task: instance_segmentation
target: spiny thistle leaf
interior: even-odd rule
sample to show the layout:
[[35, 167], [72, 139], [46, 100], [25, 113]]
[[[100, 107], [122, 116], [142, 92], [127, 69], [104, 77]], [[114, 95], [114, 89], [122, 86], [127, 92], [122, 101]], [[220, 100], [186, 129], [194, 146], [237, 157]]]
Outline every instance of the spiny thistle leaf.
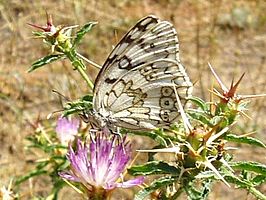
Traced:
[[131, 175], [137, 176], [138, 175], [145, 175], [162, 174], [170, 174], [178, 176], [180, 173], [180, 169], [176, 168], [177, 167], [172, 166], [167, 163], [160, 161], [153, 161], [149, 162], [144, 165], [140, 165], [131, 167], [128, 171]]
[[206, 113], [202, 111], [194, 110], [191, 109], [187, 111], [187, 114], [194, 120], [196, 120], [202, 124], [205, 124], [209, 126], [213, 126], [210, 122], [210, 117], [206, 115]]
[[35, 177], [33, 176], [38, 176], [43, 174], [47, 174], [49, 172], [45, 170], [35, 170], [33, 171], [32, 171], [28, 174], [24, 176], [22, 176], [18, 179], [16, 180], [15, 184], [17, 185], [29, 179], [30, 178]]
[[44, 36], [44, 32], [36, 31], [32, 31], [32, 34], [38, 38], [39, 36], [40, 38]]
[[82, 97], [82, 101], [92, 102], [93, 100], [93, 96], [89, 94], [87, 95], [86, 95]]
[[81, 29], [77, 31], [76, 36], [73, 42], [73, 46], [75, 46], [79, 44], [83, 38], [85, 34], [89, 32], [93, 26], [97, 24], [97, 22], [90, 22], [86, 24], [81, 28]]
[[252, 162], [241, 161], [239, 162], [230, 162], [230, 166], [234, 169], [240, 170], [244, 170], [254, 172], [260, 174], [264, 176], [266, 176], [266, 165], [260, 164], [262, 163]]
[[[45, 151], [45, 152], [49, 152], [47, 153], [54, 151], [56, 151], [60, 149], [67, 149], [67, 147], [63, 145], [59, 144], [54, 144], [46, 146]], [[62, 155], [61, 157], [63, 157]]]
[[207, 179], [218, 180], [217, 176], [216, 175], [213, 171], [209, 170], [211, 171], [206, 171], [202, 172], [195, 176], [196, 179]]
[[250, 137], [245, 137], [232, 134], [227, 134], [224, 138], [224, 139], [232, 142], [241, 143], [249, 144], [255, 146], [266, 148], [266, 146], [263, 142], [256, 138]]
[[196, 187], [195, 183], [192, 182], [184, 187], [189, 199], [194, 200], [203, 200], [207, 198], [209, 193], [210, 193], [212, 184], [212, 180], [208, 179], [206, 179], [206, 180], [202, 182], [201, 187]]
[[209, 123], [213, 126], [220, 125], [218, 126], [225, 127], [230, 125], [229, 121], [226, 117], [222, 116], [215, 116], [211, 119], [210, 119]]
[[226, 182], [227, 180], [230, 184], [231, 183], [235, 184], [238, 188], [242, 188], [247, 190], [257, 198], [257, 199], [262, 200], [266, 200], [266, 196], [259, 191], [254, 187], [255, 185], [251, 182], [248, 180], [242, 180], [234, 175], [235, 174], [230, 174], [232, 175], [225, 176]]
[[150, 186], [138, 192], [135, 196], [134, 200], [142, 200], [146, 199], [147, 196], [153, 192], [158, 189], [169, 185], [177, 181], [175, 180], [177, 179], [170, 177], [163, 177], [156, 180], [157, 181], [152, 182]]
[[252, 179], [252, 183], [256, 185], [260, 185], [264, 183], [265, 181], [266, 183], [266, 176], [260, 175], [257, 176]]
[[74, 101], [68, 102], [66, 106], [64, 106], [64, 111], [63, 116], [65, 117], [72, 114], [79, 113], [85, 111], [91, 110], [92, 108], [92, 95], [86, 95], [80, 99]]
[[228, 173], [225, 177], [224, 175], [224, 179], [228, 182], [236, 185], [240, 188], [246, 188], [247, 186], [249, 187], [252, 185], [247, 183], [249, 182], [245, 181], [247, 180], [242, 180], [238, 177], [231, 173], [229, 175]]
[[167, 142], [165, 138], [160, 134], [158, 133], [160, 132], [155, 130], [154, 132], [146, 132], [142, 131], [131, 133], [135, 135], [145, 136], [150, 138], [157, 142], [161, 145], [166, 147], [167, 146]]
[[45, 65], [58, 60], [65, 57], [63, 54], [52, 54], [54, 55], [49, 55], [42, 58], [41, 58], [32, 64], [29, 70], [27, 71], [30, 72], [31, 72]]
[[189, 98], [189, 100], [199, 107], [200, 108], [202, 109], [200, 110], [207, 111], [209, 110], [209, 105], [200, 98], [198, 97], [191, 97], [193, 98]]
[[35, 162], [37, 163], [36, 166], [36, 170], [43, 170], [48, 164], [49, 166], [49, 160], [47, 160], [43, 161]]

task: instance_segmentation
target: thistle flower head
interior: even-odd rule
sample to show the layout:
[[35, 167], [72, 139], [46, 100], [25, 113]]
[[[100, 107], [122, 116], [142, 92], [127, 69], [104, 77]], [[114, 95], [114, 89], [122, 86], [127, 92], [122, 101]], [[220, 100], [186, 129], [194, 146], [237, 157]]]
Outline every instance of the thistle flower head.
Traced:
[[57, 32], [57, 28], [53, 25], [52, 16], [50, 14], [46, 13], [47, 17], [47, 21], [46, 26], [40, 26], [35, 24], [29, 23], [27, 24], [38, 29], [40, 29], [45, 32], [48, 33], [55, 34]]
[[91, 195], [97, 191], [103, 191], [107, 192], [119, 187], [126, 188], [138, 185], [143, 183], [144, 179], [145, 178], [141, 177], [127, 181], [118, 182], [120, 179], [121, 174], [125, 170], [126, 166], [130, 159], [131, 149], [130, 144], [125, 142], [125, 137], [122, 141], [117, 140], [117, 136], [112, 136], [108, 137], [105, 133], [101, 132], [91, 139], [88, 147], [79, 140], [77, 140], [77, 147], [75, 151], [72, 147], [69, 147], [69, 151], [66, 158], [70, 161], [71, 170], [68, 172], [63, 172], [59, 173], [60, 177], [76, 182], [80, 182], [87, 190]]
[[47, 13], [47, 21], [46, 26], [42, 26], [30, 23], [27, 24], [38, 29], [40, 29], [44, 32], [33, 32], [33, 34], [39, 38], [42, 38], [44, 41], [46, 43], [52, 47], [52, 52], [57, 51], [61, 53], [69, 52], [73, 46], [72, 46], [70, 37], [71, 31], [75, 26], [70, 27], [54, 26], [53, 24], [51, 15], [48, 15]]
[[74, 140], [76, 135], [77, 135], [79, 126], [79, 122], [77, 119], [73, 118], [72, 119], [64, 117], [60, 117], [57, 122], [56, 131], [58, 137], [62, 144], [66, 144], [69, 142]]

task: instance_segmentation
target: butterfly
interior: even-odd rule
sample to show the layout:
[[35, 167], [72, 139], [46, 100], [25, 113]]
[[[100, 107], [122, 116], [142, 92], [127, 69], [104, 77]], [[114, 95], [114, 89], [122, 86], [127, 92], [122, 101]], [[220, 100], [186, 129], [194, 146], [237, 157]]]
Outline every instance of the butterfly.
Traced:
[[182, 104], [185, 105], [192, 92], [192, 84], [184, 68], [180, 62], [179, 55], [179, 45], [176, 31], [172, 24], [166, 21], [162, 21], [155, 16], [150, 15], [143, 18], [136, 25], [132, 27], [111, 52], [100, 71], [96, 79], [93, 94], [93, 111], [91, 114], [99, 127], [120, 127], [132, 130], [150, 130], [161, 127], [169, 127], [180, 115], [174, 88], [175, 86]]

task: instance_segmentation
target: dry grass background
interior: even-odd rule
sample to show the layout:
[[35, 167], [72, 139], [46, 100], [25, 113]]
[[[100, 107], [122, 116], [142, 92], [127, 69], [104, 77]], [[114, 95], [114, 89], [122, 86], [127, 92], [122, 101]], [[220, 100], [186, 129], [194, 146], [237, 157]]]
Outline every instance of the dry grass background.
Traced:
[[[195, 94], [205, 99], [209, 98], [208, 90], [213, 82], [207, 63], [211, 63], [221, 77], [229, 87], [232, 77], [236, 79], [246, 72], [244, 79], [239, 89], [240, 94], [255, 94], [266, 93], [266, 66], [265, 62], [266, 42], [266, 0], [239, 0], [235, 1], [227, 0], [163, 0], [112, 0], [108, 1], [84, 0], [77, 1], [73, 0], [44, 1], [36, 0], [0, 0], [0, 101], [0, 186], [7, 185], [11, 178], [24, 173], [33, 167], [32, 162], [33, 158], [38, 157], [38, 152], [28, 153], [24, 148], [25, 142], [24, 138], [33, 132], [28, 122], [33, 122], [39, 117], [44, 120], [49, 113], [62, 108], [57, 96], [50, 91], [54, 89], [73, 99], [80, 97], [88, 92], [83, 82], [76, 73], [72, 71], [70, 64], [66, 61], [58, 62], [45, 67], [29, 75], [26, 71], [32, 62], [49, 53], [49, 49], [43, 47], [40, 40], [34, 40], [31, 36], [32, 29], [25, 24], [29, 22], [44, 25], [46, 21], [45, 10], [53, 15], [54, 24], [70, 25], [77, 24], [81, 25], [89, 21], [98, 21], [99, 23], [86, 37], [85, 42], [80, 46], [79, 51], [88, 58], [100, 64], [104, 62], [112, 48], [124, 33], [141, 18], [149, 14], [154, 14], [165, 20], [171, 21], [175, 26], [179, 35], [181, 58], [193, 82], [197, 82], [194, 90]], [[257, 130], [255, 136], [266, 142], [266, 122], [265, 118], [266, 104], [265, 98], [252, 100], [248, 113], [252, 120], [242, 118], [238, 129], [245, 133]], [[243, 191], [226, 188], [221, 184], [217, 184], [209, 199], [254, 199]], [[33, 179], [22, 187], [22, 199], [30, 199], [32, 192], [39, 195], [45, 195], [49, 185], [46, 179], [37, 180]], [[255, 160], [266, 163], [265, 153], [258, 149], [245, 146], [236, 151], [239, 160]], [[60, 199], [71, 199], [71, 189], [61, 193]], [[88, 65], [87, 72], [94, 79], [98, 72]], [[141, 138], [137, 138], [136, 140], [141, 146]], [[261, 190], [266, 193], [265, 185]], [[119, 197], [119, 199], [131, 199], [124, 197]]]

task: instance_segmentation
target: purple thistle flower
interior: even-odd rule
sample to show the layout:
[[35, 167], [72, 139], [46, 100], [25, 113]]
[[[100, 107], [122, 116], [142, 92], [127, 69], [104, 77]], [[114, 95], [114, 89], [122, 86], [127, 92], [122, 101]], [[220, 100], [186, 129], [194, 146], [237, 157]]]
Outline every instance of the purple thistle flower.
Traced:
[[94, 193], [98, 191], [103, 191], [107, 193], [112, 190], [119, 187], [122, 188], [127, 188], [138, 185], [142, 184], [144, 180], [144, 177], [140, 177], [127, 181], [121, 182], [117, 182], [121, 175], [125, 169], [127, 164], [130, 160], [131, 148], [129, 143], [125, 143], [125, 138], [121, 141], [117, 140], [117, 136], [112, 135], [109, 139], [105, 133], [101, 132], [102, 133], [96, 134], [95, 138], [91, 138], [89, 148], [78, 139], [77, 142], [77, 148], [75, 152], [70, 145], [67, 158], [70, 162], [71, 170], [68, 172], [60, 172], [59, 175], [63, 178], [73, 181], [82, 183], [87, 189], [90, 194]]
[[77, 135], [79, 126], [79, 121], [76, 119], [69, 119], [65, 117], [60, 117], [57, 122], [56, 131], [58, 137], [62, 144], [66, 144], [69, 142], [74, 140], [75, 139], [75, 135]]

